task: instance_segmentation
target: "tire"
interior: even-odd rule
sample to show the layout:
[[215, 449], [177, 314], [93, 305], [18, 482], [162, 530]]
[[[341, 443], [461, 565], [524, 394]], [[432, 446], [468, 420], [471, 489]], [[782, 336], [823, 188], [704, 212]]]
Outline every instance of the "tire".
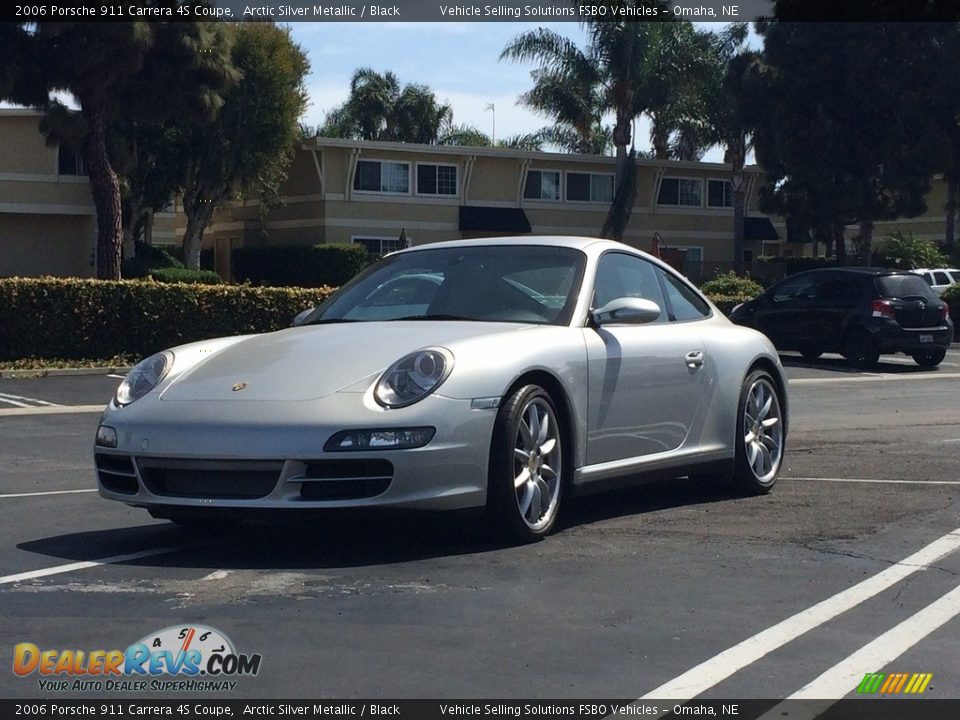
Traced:
[[775, 484], [782, 464], [785, 438], [782, 411], [776, 383], [767, 371], [757, 370], [748, 375], [741, 388], [736, 425], [736, 448], [734, 468], [734, 479], [739, 488], [752, 494], [764, 494], [769, 492]]
[[946, 355], [946, 349], [934, 349], [927, 351], [920, 351], [912, 354], [914, 361], [922, 368], [935, 368], [943, 361]]
[[542, 387], [532, 384], [518, 388], [500, 407], [494, 426], [491, 444], [488, 483], [488, 514], [493, 528], [502, 539], [517, 544], [535, 542], [549, 534], [554, 528], [566, 483], [567, 443], [565, 427], [550, 395]]
[[876, 365], [880, 354], [875, 342], [868, 332], [858, 329], [850, 332], [843, 344], [843, 355], [851, 366], [861, 369], [871, 368]]

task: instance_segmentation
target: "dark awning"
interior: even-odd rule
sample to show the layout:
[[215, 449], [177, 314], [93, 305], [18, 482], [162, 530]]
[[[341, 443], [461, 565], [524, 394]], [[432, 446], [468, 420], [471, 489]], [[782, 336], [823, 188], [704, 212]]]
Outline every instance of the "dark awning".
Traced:
[[470, 206], [460, 206], [459, 211], [459, 227], [460, 231], [527, 233], [531, 232], [531, 226], [523, 209], [517, 208]]
[[768, 217], [746, 217], [745, 221], [744, 236], [747, 241], [779, 240], [779, 236], [772, 223]]

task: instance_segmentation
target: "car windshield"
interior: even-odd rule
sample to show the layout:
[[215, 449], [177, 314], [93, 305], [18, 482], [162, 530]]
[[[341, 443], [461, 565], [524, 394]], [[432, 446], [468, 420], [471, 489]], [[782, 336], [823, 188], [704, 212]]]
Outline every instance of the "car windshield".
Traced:
[[410, 320], [457, 320], [567, 325], [570, 321], [584, 272], [585, 258], [583, 252], [570, 248], [543, 246], [509, 246], [505, 245], [428, 249], [399, 254], [386, 258], [352, 280], [305, 319], [303, 325], [343, 322]]
[[936, 300], [937, 296], [923, 278], [915, 274], [909, 273], [894, 275], [882, 275], [877, 278], [877, 286], [881, 297], [888, 298], [921, 298], [931, 300]]

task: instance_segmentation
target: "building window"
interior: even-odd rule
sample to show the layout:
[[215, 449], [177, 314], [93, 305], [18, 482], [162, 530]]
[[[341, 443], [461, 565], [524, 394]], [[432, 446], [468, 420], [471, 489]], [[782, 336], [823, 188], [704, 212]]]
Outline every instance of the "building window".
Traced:
[[523, 196], [525, 199], [538, 200], [551, 200], [558, 201], [560, 198], [560, 171], [534, 170], [530, 170], [527, 174]]
[[662, 178], [658, 199], [658, 205], [686, 207], [703, 207], [703, 185], [701, 179], [674, 178]]
[[353, 237], [353, 243], [364, 245], [370, 258], [376, 258], [403, 248], [409, 246], [409, 237], [406, 245], [397, 237]]
[[728, 180], [708, 180], [708, 189], [707, 206], [713, 208], [733, 208], [733, 189], [732, 182]]
[[604, 173], [591, 173], [567, 172], [566, 183], [566, 201], [587, 202], [600, 202], [607, 203], [612, 202], [613, 197], [614, 175]]
[[417, 194], [428, 195], [453, 196], [457, 195], [457, 165], [428, 164], [418, 163], [417, 168]]
[[87, 175], [84, 165], [82, 156], [78, 150], [61, 144], [58, 148], [58, 171], [59, 175], [72, 176], [83, 176]]
[[410, 182], [410, 169], [408, 163], [383, 161], [358, 160], [353, 188], [355, 191], [368, 192], [404, 194], [409, 194]]

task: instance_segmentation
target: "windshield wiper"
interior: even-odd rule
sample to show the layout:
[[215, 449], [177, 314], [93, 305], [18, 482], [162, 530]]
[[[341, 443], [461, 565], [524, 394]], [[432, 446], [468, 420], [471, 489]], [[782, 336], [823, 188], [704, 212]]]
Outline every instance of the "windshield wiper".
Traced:
[[459, 321], [477, 321], [477, 319], [463, 316], [448, 314], [422, 314], [418, 315], [412, 315], [391, 319], [391, 321], [436, 320]]
[[327, 319], [320, 319], [312, 321], [307, 323], [303, 323], [302, 326], [311, 325], [331, 324], [344, 323], [348, 323], [361, 322], [360, 320], [343, 318], [329, 318]]

